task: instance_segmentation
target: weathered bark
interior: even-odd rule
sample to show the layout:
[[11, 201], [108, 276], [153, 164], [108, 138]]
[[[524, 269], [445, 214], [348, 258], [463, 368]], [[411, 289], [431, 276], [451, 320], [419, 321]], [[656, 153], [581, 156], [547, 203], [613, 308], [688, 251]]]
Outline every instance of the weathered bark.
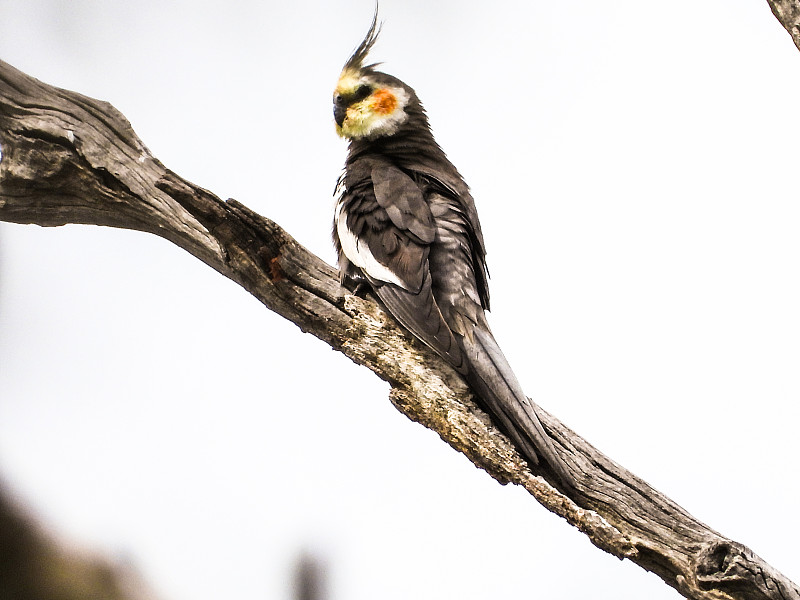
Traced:
[[335, 270], [301, 246], [276, 224], [232, 200], [225, 201], [177, 176], [151, 155], [121, 114], [108, 104], [43, 84], [0, 62], [0, 142], [4, 156], [0, 165], [0, 220], [54, 226], [69, 223], [89, 223], [147, 231], [171, 240], [250, 292], [265, 305], [371, 370], [391, 384], [391, 400], [404, 414], [430, 428], [500, 482], [523, 485], [539, 502], [585, 533], [596, 546], [620, 558], [626, 558], [655, 573], [687, 598], [800, 599], [800, 589], [745, 547], [716, 533], [670, 500], [603, 455], [553, 417], [543, 412], [543, 422], [580, 487], [570, 499], [546, 481], [548, 474], [531, 469], [475, 405], [465, 384], [451, 368], [404, 332], [374, 301], [352, 296], [340, 287]]
[[774, 15], [791, 36], [798, 49], [800, 49], [800, 0], [767, 0]]

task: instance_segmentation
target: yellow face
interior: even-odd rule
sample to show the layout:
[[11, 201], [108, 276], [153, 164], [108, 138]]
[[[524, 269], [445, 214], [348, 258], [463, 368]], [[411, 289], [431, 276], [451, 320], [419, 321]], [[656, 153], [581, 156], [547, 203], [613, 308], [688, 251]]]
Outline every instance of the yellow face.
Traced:
[[352, 139], [374, 138], [393, 134], [407, 118], [405, 111], [409, 98], [408, 93], [403, 88], [399, 87], [381, 85], [371, 81], [369, 75], [347, 69], [341, 74], [334, 93], [335, 114], [341, 113], [341, 117], [337, 117], [336, 130], [341, 137]]

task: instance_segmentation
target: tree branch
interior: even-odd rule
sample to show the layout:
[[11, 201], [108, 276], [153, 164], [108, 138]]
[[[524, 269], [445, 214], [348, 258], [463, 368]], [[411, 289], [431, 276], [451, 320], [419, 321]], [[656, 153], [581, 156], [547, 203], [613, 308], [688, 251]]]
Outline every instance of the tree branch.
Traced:
[[800, 49], [800, 0], [767, 0], [774, 15], [791, 36], [798, 49]]
[[375, 301], [352, 296], [340, 287], [336, 271], [298, 243], [278, 225], [233, 200], [224, 201], [177, 176], [153, 157], [121, 114], [109, 104], [48, 86], [0, 62], [0, 220], [54, 226], [70, 223], [86, 223], [146, 231], [168, 239], [239, 284], [268, 307], [391, 383], [390, 399], [403, 414], [437, 432], [441, 438], [501, 483], [514, 483], [527, 489], [541, 504], [584, 532], [596, 546], [622, 559], [627, 558], [657, 575], [689, 599], [777, 599], [800, 598], [800, 589], [741, 544], [725, 538], [691, 516], [685, 510], [606, 457], [556, 419], [542, 411], [543, 423], [580, 486], [571, 499], [547, 482], [547, 474], [528, 467], [509, 441], [494, 428], [486, 414], [478, 409], [462, 379], [438, 357], [404, 332]]

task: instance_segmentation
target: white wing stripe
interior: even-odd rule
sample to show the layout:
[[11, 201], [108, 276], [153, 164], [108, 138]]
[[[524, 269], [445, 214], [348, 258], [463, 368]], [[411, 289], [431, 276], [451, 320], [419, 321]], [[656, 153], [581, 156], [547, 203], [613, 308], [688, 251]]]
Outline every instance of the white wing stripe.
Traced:
[[343, 252], [350, 262], [361, 269], [373, 279], [394, 284], [404, 289], [408, 289], [406, 285], [388, 268], [377, 261], [366, 244], [362, 245], [356, 236], [346, 225], [346, 217], [342, 214], [343, 203], [338, 202], [336, 212], [336, 222], [337, 232]]

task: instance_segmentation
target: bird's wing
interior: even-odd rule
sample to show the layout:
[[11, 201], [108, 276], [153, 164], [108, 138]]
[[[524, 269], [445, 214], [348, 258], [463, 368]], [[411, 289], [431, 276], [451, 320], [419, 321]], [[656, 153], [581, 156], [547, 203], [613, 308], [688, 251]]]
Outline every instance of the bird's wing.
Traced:
[[[420, 284], [417, 288], [390, 284], [377, 286], [375, 291], [386, 307], [400, 323], [457, 369], [462, 368], [463, 358], [461, 350], [434, 297], [428, 257], [430, 245], [436, 238], [436, 223], [422, 191], [407, 173], [390, 164], [378, 164], [372, 167], [371, 178], [377, 203], [386, 211], [395, 232], [402, 241], [397, 245], [389, 263], [406, 278]], [[425, 247], [424, 255], [415, 249]]]
[[488, 283], [489, 274], [486, 264], [486, 249], [475, 204], [468, 187], [463, 181], [456, 171], [451, 172], [433, 168], [424, 164], [415, 165], [411, 167], [422, 177], [431, 189], [431, 193], [448, 198], [452, 208], [456, 207], [463, 219], [462, 225], [464, 233], [467, 237], [473, 274], [481, 301], [481, 305], [484, 310], [489, 310], [490, 301]]
[[463, 353], [455, 337], [445, 321], [431, 291], [431, 278], [426, 268], [426, 275], [421, 290], [417, 293], [410, 292], [400, 287], [390, 284], [378, 286], [374, 288], [376, 294], [387, 309], [398, 321], [416, 337], [440, 355], [454, 368], [464, 374], [466, 366]]
[[371, 170], [371, 176], [375, 196], [378, 203], [386, 212], [395, 227], [411, 234], [422, 244], [429, 244], [434, 241], [436, 233], [436, 225], [428, 205], [419, 186], [412, 180], [410, 176], [395, 166], [387, 163], [376, 163]]
[[413, 179], [400, 169], [386, 162], [370, 161], [368, 170], [363, 161], [351, 170], [359, 175], [357, 180], [350, 182], [337, 210], [336, 235], [341, 250], [351, 265], [355, 265], [370, 283], [378, 297], [393, 316], [408, 330], [458, 369], [463, 365], [463, 355], [434, 298], [428, 258], [431, 244], [436, 237], [436, 223], [422, 192]]

